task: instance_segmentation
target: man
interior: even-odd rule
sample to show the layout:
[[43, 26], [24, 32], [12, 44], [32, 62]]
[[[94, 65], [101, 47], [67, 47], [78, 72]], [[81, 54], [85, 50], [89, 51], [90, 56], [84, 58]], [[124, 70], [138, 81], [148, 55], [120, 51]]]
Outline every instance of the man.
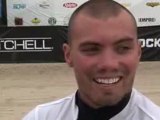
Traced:
[[66, 61], [70, 67], [73, 67], [78, 86], [78, 89], [76, 93], [68, 97], [64, 98], [60, 100], [38, 106], [26, 116], [23, 120], [160, 120], [160, 108], [153, 103], [147, 98], [134, 89], [132, 88], [135, 75], [141, 54], [141, 48], [139, 43], [137, 39], [137, 29], [136, 22], [133, 16], [127, 9], [115, 2], [111, 0], [92, 0], [85, 3], [76, 10], [71, 17], [69, 24], [68, 39], [68, 43], [63, 44], [64, 53]]

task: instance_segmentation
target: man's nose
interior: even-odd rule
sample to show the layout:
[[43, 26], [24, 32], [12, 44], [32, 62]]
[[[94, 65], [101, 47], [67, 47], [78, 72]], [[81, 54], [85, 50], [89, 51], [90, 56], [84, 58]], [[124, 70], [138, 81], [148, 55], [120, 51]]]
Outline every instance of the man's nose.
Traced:
[[119, 59], [118, 55], [115, 55], [117, 54], [112, 51], [106, 51], [108, 52], [104, 52], [99, 58], [99, 61], [98, 66], [99, 70], [112, 71], [114, 71], [118, 69], [120, 61], [120, 57]]

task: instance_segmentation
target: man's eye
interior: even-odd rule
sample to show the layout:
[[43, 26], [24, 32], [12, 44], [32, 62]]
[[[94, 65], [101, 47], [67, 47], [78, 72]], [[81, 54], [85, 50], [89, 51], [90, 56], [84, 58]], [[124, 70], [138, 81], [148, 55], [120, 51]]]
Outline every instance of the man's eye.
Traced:
[[129, 46], [120, 46], [117, 48], [117, 52], [122, 54], [127, 53], [130, 51], [131, 47]]
[[97, 54], [100, 50], [98, 47], [88, 47], [90, 48], [85, 48], [81, 49], [81, 52], [85, 53], [83, 54], [92, 55]]

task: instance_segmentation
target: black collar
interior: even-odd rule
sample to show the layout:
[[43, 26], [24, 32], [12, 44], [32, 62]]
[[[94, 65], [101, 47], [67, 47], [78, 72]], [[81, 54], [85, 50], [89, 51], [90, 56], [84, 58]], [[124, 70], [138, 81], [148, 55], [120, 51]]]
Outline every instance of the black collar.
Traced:
[[89, 106], [85, 103], [82, 100], [79, 96], [78, 91], [76, 93], [76, 105], [77, 105], [79, 109], [78, 118], [77, 120], [108, 120], [117, 114], [121, 111], [122, 111], [125, 106], [126, 106], [129, 101], [131, 94], [131, 92], [126, 95], [119, 103], [113, 106], [106, 106], [101, 108], [95, 109]]

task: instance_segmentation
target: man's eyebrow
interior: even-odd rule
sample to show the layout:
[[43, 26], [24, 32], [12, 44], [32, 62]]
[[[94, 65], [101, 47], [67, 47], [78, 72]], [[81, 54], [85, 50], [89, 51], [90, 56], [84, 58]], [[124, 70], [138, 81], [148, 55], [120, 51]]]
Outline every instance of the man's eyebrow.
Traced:
[[[90, 46], [102, 46], [98, 43], [93, 41], [87, 41], [80, 43], [79, 49], [80, 48]], [[129, 43], [132, 43], [135, 39], [128, 37], [124, 38], [119, 40], [116, 40], [118, 41], [113, 44]]]
[[101, 45], [97, 43], [92, 41], [88, 41], [83, 43], [82, 44], [81, 42], [80, 47], [91, 46], [99, 46]]
[[115, 44], [126, 43], [131, 43], [136, 39], [131, 38], [127, 37], [129, 38], [124, 38], [117, 41]]

